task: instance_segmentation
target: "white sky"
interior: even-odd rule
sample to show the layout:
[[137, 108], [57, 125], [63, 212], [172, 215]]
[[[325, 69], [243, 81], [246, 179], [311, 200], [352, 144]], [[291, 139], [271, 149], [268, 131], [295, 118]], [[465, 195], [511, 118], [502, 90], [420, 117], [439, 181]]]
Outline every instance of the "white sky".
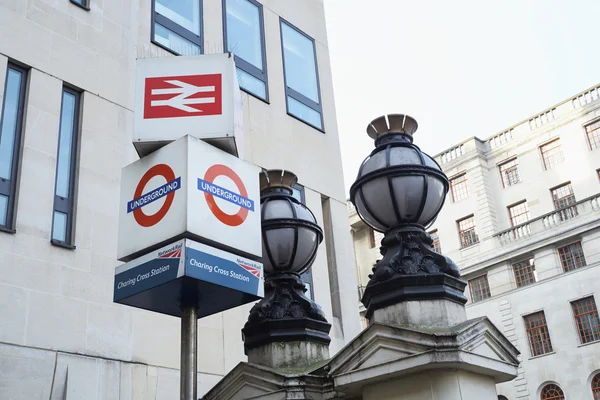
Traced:
[[425, 152], [434, 155], [469, 137], [486, 138], [542, 110], [600, 82], [600, 0], [505, 0], [501, 1], [467, 0], [324, 0], [332, 66], [338, 123], [347, 192], [354, 180], [360, 164], [373, 148], [373, 143], [365, 133], [366, 126], [374, 118], [387, 113], [404, 113], [413, 116], [420, 124], [414, 140]]

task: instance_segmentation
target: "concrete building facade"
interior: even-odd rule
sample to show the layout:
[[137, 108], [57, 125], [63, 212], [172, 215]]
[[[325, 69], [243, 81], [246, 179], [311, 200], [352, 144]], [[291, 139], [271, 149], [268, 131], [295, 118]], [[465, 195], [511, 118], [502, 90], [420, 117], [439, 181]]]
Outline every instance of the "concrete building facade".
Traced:
[[[597, 309], [600, 302], [600, 149], [600, 86], [595, 86], [484, 140], [472, 137], [434, 157], [449, 178], [451, 185], [444, 207], [435, 223], [428, 229], [439, 251], [450, 258], [461, 268], [462, 278], [468, 282], [468, 318], [487, 316], [520, 351], [519, 377], [498, 387], [499, 399], [563, 399], [594, 400], [600, 398], [600, 322]], [[361, 220], [348, 202], [357, 265], [360, 296], [368, 280], [368, 274], [379, 256], [378, 249], [382, 235], [371, 231]]]
[[[289, 169], [300, 177], [296, 194], [314, 213], [326, 236], [307, 281], [312, 296], [322, 307], [332, 327], [332, 354], [361, 330], [356, 310], [357, 298], [344, 189], [323, 4], [322, 0], [130, 0], [0, 0], [0, 102], [3, 106], [0, 129], [0, 395], [0, 399], [172, 399], [177, 397], [179, 382], [179, 319], [112, 304], [121, 168], [138, 158], [131, 143], [136, 58], [234, 51], [243, 95], [244, 125], [244, 158], [260, 167]], [[199, 320], [199, 396], [245, 357], [240, 330], [246, 321], [251, 304]]]

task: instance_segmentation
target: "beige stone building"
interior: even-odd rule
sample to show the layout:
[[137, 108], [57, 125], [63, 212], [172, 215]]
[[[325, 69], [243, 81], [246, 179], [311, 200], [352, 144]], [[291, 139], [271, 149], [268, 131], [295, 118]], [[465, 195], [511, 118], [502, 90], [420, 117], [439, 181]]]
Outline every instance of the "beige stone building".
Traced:
[[[451, 185], [444, 207], [437, 220], [428, 230], [435, 239], [435, 246], [462, 268], [462, 276], [468, 283], [467, 317], [488, 316], [521, 352], [519, 376], [512, 381], [498, 386], [499, 399], [562, 399], [591, 400], [600, 399], [600, 321], [597, 312], [600, 296], [600, 86], [595, 86], [483, 140], [473, 136], [434, 157], [450, 179]], [[372, 232], [361, 220], [348, 202], [357, 265], [360, 296], [368, 280], [368, 274], [379, 256], [378, 249], [382, 234]]]
[[[296, 194], [313, 212], [326, 234], [310, 274], [304, 277], [315, 300], [321, 305], [331, 325], [332, 354], [360, 331], [351, 238], [349, 234], [323, 2], [318, 0], [1, 0], [0, 5], [0, 255], [0, 399], [50, 399], [84, 400], [176, 399], [179, 385], [179, 319], [112, 304], [121, 168], [138, 158], [131, 143], [134, 96], [133, 89], [136, 58], [234, 52], [243, 98], [245, 141], [244, 158], [260, 167], [289, 169], [300, 177]], [[199, 396], [245, 357], [241, 334], [251, 304], [199, 320]]]

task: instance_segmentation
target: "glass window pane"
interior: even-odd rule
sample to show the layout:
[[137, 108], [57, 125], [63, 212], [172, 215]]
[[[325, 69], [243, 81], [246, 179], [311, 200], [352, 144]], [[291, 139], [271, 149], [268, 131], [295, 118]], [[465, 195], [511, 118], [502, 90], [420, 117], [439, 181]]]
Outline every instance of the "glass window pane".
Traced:
[[311, 284], [305, 281], [302, 282], [305, 284], [307, 291], [304, 293], [306, 297], [312, 300], [315, 300], [312, 297], [312, 293]]
[[71, 93], [64, 91], [63, 95], [59, 139], [59, 145], [57, 157], [56, 195], [66, 198], [69, 198], [69, 190], [72, 147], [72, 143], [74, 128], [76, 101], [76, 97]]
[[237, 69], [237, 74], [238, 78], [239, 86], [245, 90], [263, 99], [266, 99], [266, 86], [264, 82], [260, 80], [238, 68]]
[[283, 54], [285, 70], [286, 86], [298, 92], [319, 104], [319, 97], [317, 81], [317, 75], [313, 41], [308, 38], [286, 24], [282, 22], [281, 26], [283, 46]]
[[8, 197], [3, 195], [0, 195], [0, 226], [5, 226], [6, 224], [7, 215], [8, 207]]
[[161, 25], [157, 23], [155, 25], [155, 41], [181, 55], [200, 55], [200, 47]]
[[17, 132], [17, 123], [19, 111], [21, 85], [23, 78], [23, 73], [19, 71], [9, 68], [6, 81], [5, 88], [4, 106], [2, 118], [2, 124], [0, 128], [0, 177], [9, 180], [11, 179], [12, 164], [13, 158], [13, 149], [15, 144], [15, 140]]
[[52, 239], [59, 241], [64, 242], [66, 241], [67, 221], [67, 214], [60, 212], [55, 211], [53, 220]]
[[199, 8], [200, 4], [200, 0], [156, 0], [155, 7], [155, 11], [184, 28], [200, 36], [200, 12]]
[[298, 101], [289, 96], [288, 97], [288, 112], [293, 115], [306, 122], [320, 129], [322, 129], [321, 117], [320, 113]]
[[229, 51], [263, 71], [261, 37], [260, 11], [257, 6], [246, 0], [226, 0], [227, 47]]

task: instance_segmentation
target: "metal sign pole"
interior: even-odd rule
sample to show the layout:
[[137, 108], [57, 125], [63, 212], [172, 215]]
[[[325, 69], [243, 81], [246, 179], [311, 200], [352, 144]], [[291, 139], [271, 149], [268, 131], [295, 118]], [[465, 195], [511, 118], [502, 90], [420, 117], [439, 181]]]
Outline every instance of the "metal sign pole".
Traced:
[[193, 307], [187, 307], [182, 309], [181, 324], [181, 347], [180, 370], [180, 400], [197, 400], [197, 308]]

